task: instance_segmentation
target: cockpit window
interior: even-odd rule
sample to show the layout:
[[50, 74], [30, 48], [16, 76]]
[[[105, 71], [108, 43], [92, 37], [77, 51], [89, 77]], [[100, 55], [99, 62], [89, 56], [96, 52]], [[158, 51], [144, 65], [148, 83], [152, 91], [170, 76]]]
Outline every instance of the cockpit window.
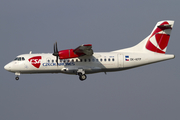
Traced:
[[19, 59], [17, 58], [14, 59], [15, 61]]
[[20, 58], [19, 56], [18, 61], [21, 61], [21, 57]]
[[26, 59], [23, 57], [17, 57], [13, 60], [18, 61], [24, 61]]

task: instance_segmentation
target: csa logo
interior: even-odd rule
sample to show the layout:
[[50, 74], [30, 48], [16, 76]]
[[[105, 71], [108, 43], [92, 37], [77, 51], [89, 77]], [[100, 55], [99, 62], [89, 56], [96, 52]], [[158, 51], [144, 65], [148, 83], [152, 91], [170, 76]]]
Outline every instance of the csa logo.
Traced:
[[[169, 41], [170, 35], [162, 31], [165, 30], [166, 30], [167, 33], [167, 30], [165, 29], [171, 29], [169, 30], [173, 29], [171, 27], [169, 28], [168, 28], [164, 29], [166, 28], [157, 27], [152, 34], [149, 39], [146, 45], [146, 48], [151, 51], [159, 53], [165, 53], [166, 51], [167, 46]], [[168, 22], [164, 22], [159, 26], [165, 25], [165, 24], [169, 25], [169, 24]]]
[[39, 68], [41, 64], [41, 61], [42, 57], [40, 56], [36, 56], [28, 59], [29, 61], [34, 67]]

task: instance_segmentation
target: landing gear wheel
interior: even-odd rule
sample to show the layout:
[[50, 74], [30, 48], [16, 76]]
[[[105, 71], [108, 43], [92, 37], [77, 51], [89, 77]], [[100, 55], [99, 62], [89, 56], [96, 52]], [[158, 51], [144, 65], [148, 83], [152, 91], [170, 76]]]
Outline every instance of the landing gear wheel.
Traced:
[[79, 74], [79, 78], [82, 82], [83, 81], [88, 77], [84, 74], [80, 75]]
[[15, 77], [16, 80], [20, 80], [19, 79], [18, 75], [17, 77]]

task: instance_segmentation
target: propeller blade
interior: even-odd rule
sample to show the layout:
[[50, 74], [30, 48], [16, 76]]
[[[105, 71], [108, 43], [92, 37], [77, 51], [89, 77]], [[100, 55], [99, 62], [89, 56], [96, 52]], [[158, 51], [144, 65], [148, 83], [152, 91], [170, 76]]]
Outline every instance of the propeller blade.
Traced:
[[57, 41], [56, 43], [56, 52], [58, 52]]
[[56, 59], [57, 67], [58, 65], [58, 57], [57, 55]]
[[54, 51], [53, 55], [56, 56], [56, 61], [58, 67], [58, 59], [59, 55], [57, 46], [57, 42], [55, 42], [54, 45]]
[[55, 56], [59, 56], [58, 52], [57, 43], [58, 42], [54, 43], [54, 51], [53, 55]]
[[54, 45], [54, 54], [56, 52], [55, 49], [55, 42]]

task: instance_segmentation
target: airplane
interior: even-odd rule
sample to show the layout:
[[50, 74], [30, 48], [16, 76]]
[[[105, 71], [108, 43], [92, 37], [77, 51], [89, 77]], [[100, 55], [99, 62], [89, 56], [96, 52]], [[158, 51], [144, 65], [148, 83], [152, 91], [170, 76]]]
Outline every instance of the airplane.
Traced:
[[21, 74], [48, 73], [60, 73], [78, 75], [80, 80], [83, 81], [87, 78], [86, 74], [89, 74], [102, 72], [106, 73], [107, 72], [121, 71], [145, 65], [154, 63], [171, 59], [175, 58], [175, 55], [171, 54], [165, 54], [169, 40], [170, 35], [175, 21], [169, 20], [158, 21], [150, 35], [148, 36], [138, 44], [132, 47], [127, 48], [108, 52], [93, 52], [92, 48], [92, 44], [87, 44], [81, 45], [74, 49], [69, 49], [58, 51], [57, 42], [55, 42], [54, 47], [54, 53], [50, 53], [32, 54], [32, 51], [28, 54], [23, 54], [18, 56], [11, 62], [4, 66], [4, 69], [10, 72], [14, 72], [16, 76], [14, 79], [19, 80], [20, 73]]

